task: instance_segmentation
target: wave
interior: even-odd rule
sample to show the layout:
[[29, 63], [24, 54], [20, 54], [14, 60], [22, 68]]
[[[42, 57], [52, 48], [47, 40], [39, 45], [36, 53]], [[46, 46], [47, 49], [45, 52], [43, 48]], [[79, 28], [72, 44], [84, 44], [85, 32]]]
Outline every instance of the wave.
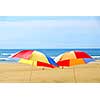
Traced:
[[1, 53], [1, 56], [11, 56], [12, 53]]
[[96, 59], [100, 59], [100, 56], [92, 56], [92, 58]]
[[9, 59], [7, 58], [0, 58], [0, 61], [9, 61]]
[[92, 56], [93, 58], [96, 57], [96, 58], [100, 57], [100, 56]]

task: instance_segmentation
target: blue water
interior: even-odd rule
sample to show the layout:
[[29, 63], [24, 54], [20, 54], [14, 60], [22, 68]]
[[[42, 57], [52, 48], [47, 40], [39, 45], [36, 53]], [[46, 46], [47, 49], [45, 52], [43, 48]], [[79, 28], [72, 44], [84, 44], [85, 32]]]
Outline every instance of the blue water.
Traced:
[[[51, 57], [55, 57], [62, 53], [69, 51], [76, 50], [80, 50], [86, 52], [90, 55], [96, 59], [100, 59], [100, 49], [34, 49], [32, 50], [37, 50]], [[10, 57], [12, 53], [13, 54], [22, 50], [24, 49], [0, 49], [0, 61], [12, 61], [8, 59], [9, 55]]]

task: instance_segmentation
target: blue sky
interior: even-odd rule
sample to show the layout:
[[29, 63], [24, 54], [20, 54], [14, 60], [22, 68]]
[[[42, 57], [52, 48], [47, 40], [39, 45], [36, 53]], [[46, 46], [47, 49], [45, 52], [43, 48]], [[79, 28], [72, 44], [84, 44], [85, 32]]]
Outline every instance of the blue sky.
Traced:
[[25, 48], [25, 49], [32, 48], [100, 48], [100, 17], [90, 16], [62, 16], [64, 17], [58, 16], [37, 16], [31, 17], [33, 16], [19, 16], [21, 17], [15, 16], [1, 16], [0, 19], [0, 46], [1, 50], [3, 48]]

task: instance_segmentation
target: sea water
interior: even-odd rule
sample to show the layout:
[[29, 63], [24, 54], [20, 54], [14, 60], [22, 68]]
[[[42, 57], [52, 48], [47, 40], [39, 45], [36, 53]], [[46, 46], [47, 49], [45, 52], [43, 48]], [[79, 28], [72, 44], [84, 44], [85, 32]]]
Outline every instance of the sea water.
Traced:
[[[50, 57], [54, 58], [60, 54], [66, 52], [76, 50], [80, 50], [85, 52], [92, 56], [94, 59], [99, 60], [100, 60], [100, 49], [30, 49], [32, 50], [36, 50], [41, 52], [45, 54], [46, 55], [50, 56]], [[23, 49], [0, 49], [0, 62], [12, 62], [15, 60], [9, 59], [9, 55], [10, 56], [13, 54], [22, 50], [25, 50]]]

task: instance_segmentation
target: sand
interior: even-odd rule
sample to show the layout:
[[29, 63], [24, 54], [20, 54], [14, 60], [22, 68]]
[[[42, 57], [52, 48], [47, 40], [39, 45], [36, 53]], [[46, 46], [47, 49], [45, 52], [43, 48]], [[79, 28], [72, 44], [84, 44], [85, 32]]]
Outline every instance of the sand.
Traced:
[[10, 63], [0, 63], [0, 83], [99, 83], [100, 81], [100, 60], [97, 61], [92, 63], [82, 65], [78, 65], [73, 67], [68, 67], [63, 69], [59, 68], [53, 69], [47, 69], [47, 68], [43, 70], [42, 68], [35, 68], [29, 65], [22, 64]]

